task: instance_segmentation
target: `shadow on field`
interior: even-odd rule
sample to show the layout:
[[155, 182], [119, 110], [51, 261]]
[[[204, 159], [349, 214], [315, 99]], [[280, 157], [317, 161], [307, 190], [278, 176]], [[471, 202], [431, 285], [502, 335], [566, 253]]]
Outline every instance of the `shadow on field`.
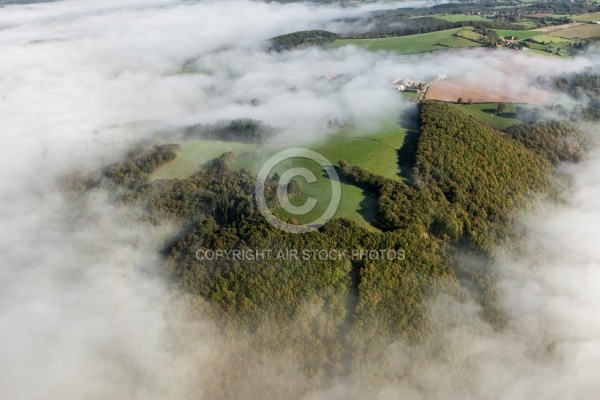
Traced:
[[[378, 197], [377, 193], [359, 187], [361, 190], [364, 197], [359, 204], [360, 208], [356, 211], [360, 215], [372, 226], [380, 230], [381, 228], [377, 221], [378, 209]], [[339, 182], [353, 186], [358, 187], [356, 184], [344, 177], [344, 175], [339, 167], [335, 165], [335, 169], [339, 177]], [[331, 179], [326, 173], [323, 173], [323, 177]], [[341, 201], [343, 201], [342, 197]]]
[[513, 119], [518, 117], [517, 116], [515, 112], [506, 112], [498, 114], [496, 113], [496, 109], [488, 108], [484, 109], [482, 109], [482, 112], [502, 118], [509, 118]]
[[398, 120], [398, 124], [407, 129], [406, 135], [402, 147], [397, 152], [398, 158], [399, 176], [411, 182], [411, 171], [416, 162], [416, 153], [421, 133], [420, 130], [418, 115], [418, 106], [415, 105], [404, 110], [400, 115]]
[[377, 214], [379, 209], [378, 202], [378, 198], [375, 193], [363, 190], [364, 197], [360, 204], [360, 208], [358, 212], [370, 225], [381, 230], [381, 226], [377, 223]]

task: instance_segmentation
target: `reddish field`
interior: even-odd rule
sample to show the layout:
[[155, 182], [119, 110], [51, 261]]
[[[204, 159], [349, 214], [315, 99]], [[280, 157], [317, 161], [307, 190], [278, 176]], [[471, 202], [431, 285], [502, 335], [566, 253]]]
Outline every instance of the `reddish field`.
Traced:
[[506, 76], [506, 79], [499, 80], [477, 81], [464, 77], [433, 82], [427, 91], [426, 98], [428, 99], [439, 100], [449, 102], [456, 102], [460, 96], [465, 102], [471, 100], [476, 103], [485, 102], [496, 102], [525, 103], [546, 106], [550, 106], [559, 95], [555, 93], [541, 89], [529, 87], [525, 85], [516, 84], [511, 86], [506, 85], [510, 80], [510, 76]]

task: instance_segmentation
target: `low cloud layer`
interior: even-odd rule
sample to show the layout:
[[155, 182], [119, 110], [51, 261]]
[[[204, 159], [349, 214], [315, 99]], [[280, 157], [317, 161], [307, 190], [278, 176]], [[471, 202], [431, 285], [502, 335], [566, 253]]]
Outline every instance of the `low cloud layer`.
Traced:
[[[424, 79], [434, 75], [469, 76], [488, 69], [487, 79], [504, 78], [507, 63], [520, 70], [505, 88], [532, 85], [537, 75], [580, 69], [595, 62], [588, 59], [564, 61], [505, 52], [469, 50], [403, 58], [383, 53], [372, 54], [350, 46], [329, 52], [313, 48], [280, 54], [264, 52], [264, 40], [291, 31], [323, 27], [331, 18], [346, 16], [359, 11], [302, 4], [283, 5], [241, 1], [184, 2], [171, 0], [69, 1], [0, 8], [0, 136], [0, 252], [3, 256], [0, 282], [0, 397], [13, 399], [116, 398], [125, 399], [202, 398], [214, 375], [223, 371], [225, 349], [207, 317], [187, 318], [186, 309], [203, 310], [168, 290], [155, 249], [172, 229], [140, 226], [135, 211], [116, 207], [97, 194], [75, 203], [57, 189], [56, 182], [63, 174], [94, 168], [118, 157], [134, 142], [164, 128], [241, 117], [257, 118], [286, 129], [285, 137], [318, 138], [328, 119], [337, 118], [366, 124], [394, 113], [403, 103], [389, 84], [399, 78]], [[600, 308], [600, 252], [597, 239], [600, 215], [596, 200], [600, 195], [600, 157], [596, 152], [584, 164], [567, 167], [575, 182], [573, 197], [567, 205], [553, 209], [529, 224], [529, 257], [499, 265], [505, 309], [512, 318], [508, 332], [494, 332], [478, 318], [476, 305], [453, 305], [441, 298], [431, 311], [446, 316], [442, 340], [460, 351], [451, 357], [433, 358], [431, 349], [408, 350], [399, 344], [389, 349], [388, 378], [371, 388], [369, 366], [348, 382], [309, 394], [306, 399], [346, 398], [357, 392], [376, 399], [489, 398], [588, 399], [600, 391], [594, 372], [600, 368], [600, 325], [595, 318]], [[264, 366], [255, 371], [258, 376], [296, 388], [308, 385], [294, 369], [272, 370]], [[194, 73], [181, 73], [185, 64]], [[327, 80], [342, 75], [350, 79]]]

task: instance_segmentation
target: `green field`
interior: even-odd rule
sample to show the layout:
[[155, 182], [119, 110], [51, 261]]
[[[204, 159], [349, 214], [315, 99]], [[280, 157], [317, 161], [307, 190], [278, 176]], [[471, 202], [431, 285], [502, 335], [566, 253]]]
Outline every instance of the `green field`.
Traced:
[[[338, 165], [339, 160], [345, 160], [351, 164], [360, 166], [374, 173], [392, 179], [399, 179], [398, 154], [397, 150], [403, 145], [406, 129], [400, 127], [394, 117], [375, 130], [368, 130], [357, 128], [349, 128], [338, 132], [323, 142], [316, 144], [311, 148], [323, 155], [334, 165]], [[369, 220], [373, 217], [371, 202], [375, 201], [367, 196], [363, 190], [351, 185], [342, 184], [342, 194], [341, 203], [334, 217], [342, 217], [351, 219], [363, 226], [367, 226]], [[316, 198], [328, 198], [327, 194], [331, 194], [329, 186], [321, 187], [315, 184], [312, 188], [303, 189], [307, 195]], [[315, 212], [307, 214], [302, 220], [309, 221], [315, 217], [322, 214], [327, 205], [327, 201], [320, 201], [321, 207], [315, 207]], [[287, 214], [279, 210], [283, 217]]]
[[[183, 140], [179, 142], [182, 148], [176, 159], [153, 174], [151, 179], [184, 179], [199, 169], [201, 165], [229, 151], [236, 153], [233, 168], [246, 168], [256, 174], [267, 160], [273, 155], [286, 148], [297, 147], [311, 149], [323, 155], [336, 167], [341, 159], [391, 179], [401, 179], [398, 158], [398, 149], [403, 145], [407, 129], [399, 125], [400, 109], [397, 114], [390, 115], [388, 119], [370, 127], [358, 126], [351, 126], [323, 135], [321, 139], [315, 141], [269, 145], [248, 144], [210, 140]], [[289, 214], [281, 208], [274, 211], [280, 216], [294, 218], [301, 222], [310, 222], [324, 212], [331, 196], [331, 182], [324, 174], [322, 167], [313, 161], [306, 159], [294, 159], [279, 164], [270, 174], [283, 172], [290, 167], [304, 167], [314, 172], [318, 182], [302, 184], [302, 193], [291, 200], [293, 205], [302, 205], [308, 196], [319, 200], [315, 209], [300, 218]], [[369, 229], [374, 229], [371, 223], [374, 216], [373, 212], [376, 208], [372, 204], [375, 200], [361, 189], [350, 184], [342, 183], [342, 196], [340, 205], [334, 217], [348, 218]], [[406, 108], [415, 108], [416, 104], [408, 104]]]
[[[568, 56], [570, 50], [569, 46], [572, 40], [554, 36], [550, 36], [549, 34], [543, 34], [532, 37], [529, 42], [528, 40], [529, 47], [533, 53], [556, 56]], [[558, 51], [558, 55], [554, 53]]]
[[375, 131], [364, 130], [359, 128], [351, 128], [339, 132], [315, 146], [314, 150], [322, 154], [335, 164], [340, 160], [344, 160], [354, 165], [360, 166], [376, 174], [393, 179], [399, 179], [398, 172], [398, 162], [397, 149], [402, 146], [406, 130], [398, 125], [395, 119], [388, 121]]
[[515, 37], [518, 39], [524, 39], [532, 37], [543, 34], [543, 32], [539, 31], [534, 31], [512, 30], [496, 30], [497, 33], [499, 37], [503, 38], [508, 36]]
[[[351, 164], [360, 166], [374, 173], [393, 179], [399, 179], [398, 150], [403, 144], [405, 136], [407, 130], [398, 124], [398, 116], [394, 115], [374, 128], [349, 127], [342, 129], [317, 142], [305, 143], [297, 143], [285, 147], [302, 147], [309, 148], [321, 154], [329, 160], [333, 166], [337, 166], [339, 161], [344, 160]], [[297, 159], [281, 164], [272, 172], [280, 173], [291, 167], [303, 167], [312, 171], [319, 180], [310, 184], [305, 182], [302, 186], [302, 194], [290, 201], [295, 205], [302, 205], [308, 196], [318, 200], [317, 205], [313, 211], [301, 217], [290, 215], [282, 209], [275, 210], [276, 214], [283, 217], [293, 218], [301, 222], [309, 222], [322, 215], [329, 203], [331, 196], [331, 181], [324, 176], [324, 170], [316, 163], [307, 159]], [[342, 195], [340, 204], [334, 217], [339, 218], [348, 218], [367, 228], [372, 228], [371, 223], [374, 208], [371, 204], [374, 200], [361, 189], [349, 184], [341, 183]], [[236, 168], [246, 168], [253, 172], [257, 173], [266, 160], [282, 148], [277, 148], [258, 152], [248, 153], [237, 157], [234, 164]]]
[[596, 37], [600, 37], [600, 24], [587, 24], [583, 25], [570, 28], [556, 31], [548, 33], [549, 36], [558, 37], [568, 39], [587, 39]]
[[353, 45], [361, 47], [371, 51], [388, 51], [403, 54], [408, 54], [426, 52], [452, 48], [477, 47], [482, 45], [462, 37], [455, 36], [456, 33], [465, 28], [456, 28], [447, 30], [421, 34], [389, 38], [363, 39], [349, 39], [337, 40], [328, 47], [335, 48], [347, 45]]
[[[309, 169], [317, 178], [316, 182], [308, 184], [304, 182], [301, 183], [302, 193], [289, 200], [294, 206], [300, 206], [304, 204], [308, 198], [313, 198], [318, 201], [313, 210], [306, 214], [299, 216], [290, 214], [280, 207], [274, 210], [275, 214], [280, 217], [293, 219], [301, 223], [308, 223], [313, 221], [323, 215], [329, 205], [332, 194], [331, 180], [324, 176], [324, 171], [321, 166], [308, 160], [297, 160], [297, 162], [284, 164], [280, 165], [282, 170], [291, 167], [301, 167]], [[340, 202], [333, 218], [346, 218], [354, 221], [362, 227], [372, 230], [374, 229], [372, 223], [375, 216], [376, 204], [376, 199], [359, 188], [342, 182]]]
[[587, 13], [585, 14], [561, 15], [564, 17], [570, 18], [574, 21], [578, 22], [580, 21], [585, 22], [596, 21], [600, 21], [600, 13]]
[[471, 28], [463, 28], [461, 29], [454, 34], [457, 36], [459, 36], [470, 40], [477, 41], [482, 38], [482, 35], [476, 32]]
[[552, 103], [552, 106], [561, 105], [569, 110], [573, 110], [574, 106], [581, 105], [582, 103], [578, 101], [567, 95], [564, 95], [559, 97]]
[[[553, 56], [557, 57], [559, 56], [564, 57], [568, 57], [570, 53], [570, 49], [569, 45], [570, 41], [565, 42], [556, 42], [548, 43], [545, 45], [538, 45], [534, 43], [530, 44], [532, 49], [537, 48], [537, 46], [541, 46], [539, 51], [544, 54]], [[558, 50], [558, 54], [554, 54], [557, 52]]]
[[539, 24], [529, 19], [520, 19], [516, 21], [517, 24], [522, 25], [527, 29], [533, 29], [537, 28], [538, 25]]
[[230, 151], [238, 154], [256, 149], [257, 145], [233, 142], [212, 140], [183, 140], [177, 143], [183, 148], [175, 160], [161, 168], [152, 175], [152, 180], [161, 179], [183, 179], [188, 177], [198, 170], [201, 165], [225, 153]]
[[535, 42], [542, 42], [546, 44], [552, 43], [559, 44], [566, 44], [571, 42], [570, 40], [563, 38], [554, 36], [546, 35], [539, 35], [532, 38]]
[[509, 112], [497, 115], [495, 113], [499, 103], [475, 103], [477, 104], [465, 105], [454, 104], [458, 109], [467, 114], [474, 116], [494, 129], [502, 130], [516, 124], [520, 123], [522, 122], [515, 117], [515, 111], [518, 106], [526, 107], [528, 105], [512, 103], [508, 104]]

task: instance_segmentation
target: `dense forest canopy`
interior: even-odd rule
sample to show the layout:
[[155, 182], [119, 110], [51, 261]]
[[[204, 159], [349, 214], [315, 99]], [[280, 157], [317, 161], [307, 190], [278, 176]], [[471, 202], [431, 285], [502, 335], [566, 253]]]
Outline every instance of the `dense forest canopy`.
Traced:
[[242, 118], [229, 121], [219, 121], [213, 124], [195, 124], [184, 129], [184, 137], [188, 139], [209, 139], [247, 143], [263, 143], [277, 134], [279, 130], [261, 121], [248, 118]]
[[[566, 74], [561, 75], [553, 79], [552, 82], [557, 89], [569, 94], [575, 98], [581, 100], [590, 100], [597, 105], [600, 104], [600, 71], [588, 67], [583, 72]], [[546, 78], [542, 77], [538, 79], [542, 82], [547, 82]]]
[[[507, 318], [498, 309], [494, 274], [484, 269], [474, 269], [457, 262], [460, 252], [473, 252], [492, 260], [494, 246], [504, 241], [520, 242], [515, 212], [528, 205], [535, 196], [555, 197], [555, 172], [550, 161], [581, 158], [584, 148], [566, 148], [563, 144], [569, 137], [578, 138], [572, 127], [558, 122], [523, 125], [506, 133], [496, 131], [453, 107], [439, 102], [421, 103], [419, 115], [420, 136], [414, 157], [411, 176], [406, 182], [387, 179], [340, 160], [340, 171], [345, 180], [372, 194], [377, 200], [377, 231], [368, 230], [349, 220], [335, 219], [317, 231], [303, 235], [290, 234], [276, 229], [258, 212], [254, 197], [255, 176], [248, 171], [233, 169], [234, 154], [226, 153], [184, 180], [149, 180], [149, 172], [176, 157], [177, 145], [165, 145], [131, 151], [125, 161], [111, 165], [85, 183], [85, 187], [109, 190], [117, 200], [146, 209], [146, 219], [151, 222], [177, 221], [181, 229], [165, 247], [166, 269], [179, 288], [208, 302], [227, 330], [253, 332], [273, 322], [282, 328], [269, 334], [267, 343], [285, 348], [292, 346], [301, 354], [302, 366], [319, 380], [342, 375], [344, 362], [357, 362], [367, 354], [381, 358], [381, 344], [401, 339], [413, 344], [422, 341], [432, 329], [427, 316], [427, 305], [430, 299], [444, 292], [459, 302], [472, 296], [482, 307], [482, 316], [499, 330]], [[202, 249], [272, 251], [295, 249], [392, 249], [403, 254], [401, 259], [322, 259], [266, 258], [238, 259], [205, 257]], [[198, 126], [187, 133], [193, 136], [215, 131], [255, 132], [262, 125], [245, 120], [224, 124]], [[271, 179], [267, 181], [266, 196], [268, 204], [275, 206], [277, 182]], [[317, 308], [317, 314], [306, 313], [307, 304]], [[302, 337], [291, 332], [301, 326]]]
[[532, 11], [562, 14], [576, 14], [591, 13], [600, 11], [600, 6], [596, 3], [583, 0], [575, 1], [569, 1], [554, 0], [550, 1], [540, 1], [530, 4], [527, 8]]
[[[600, 390], [596, 376], [600, 360], [594, 351], [600, 341], [600, 303], [600, 249], [595, 238], [600, 232], [600, 164], [596, 137], [600, 115], [600, 69], [583, 67], [598, 64], [599, 2], [575, 0], [479, 0], [441, 1], [327, 0], [211, 1], [164, 0], [70, 1], [0, 0], [0, 33], [3, 52], [0, 117], [3, 125], [0, 225], [3, 239], [0, 399], [62, 399], [335, 400], [568, 398], [586, 400]], [[280, 222], [299, 228], [292, 234]]]
[[509, 127], [505, 132], [510, 136], [522, 143], [540, 155], [547, 158], [555, 165], [561, 162], [578, 162], [584, 159], [591, 146], [591, 139], [586, 135], [569, 123], [564, 121], [552, 121], [550, 122], [541, 122], [530, 124], [522, 124]]
[[275, 37], [270, 40], [271, 49], [278, 52], [311, 46], [321, 46], [334, 41], [340, 36], [334, 33], [322, 30], [312, 30], [310, 31], [300, 31]]

